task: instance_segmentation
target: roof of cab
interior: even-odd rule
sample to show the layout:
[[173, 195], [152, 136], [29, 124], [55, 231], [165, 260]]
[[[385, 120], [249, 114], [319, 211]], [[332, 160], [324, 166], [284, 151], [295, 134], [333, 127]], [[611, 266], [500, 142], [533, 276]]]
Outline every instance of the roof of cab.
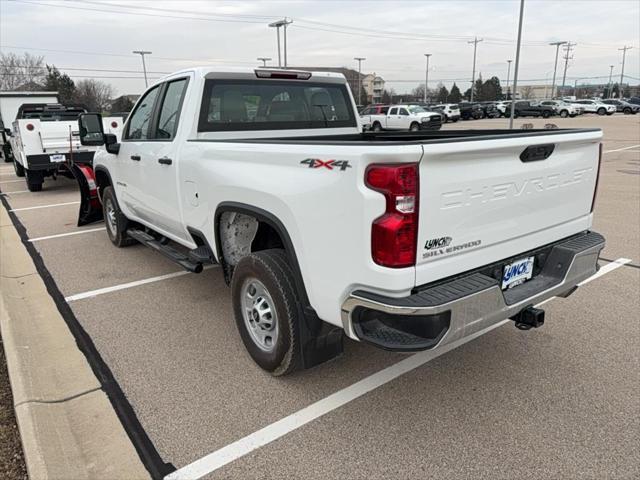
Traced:
[[236, 77], [240, 79], [249, 77], [256, 78], [255, 73], [257, 71], [304, 72], [312, 74], [310, 80], [327, 80], [335, 82], [347, 82], [343, 74], [334, 72], [316, 71], [296, 69], [286, 69], [275, 67], [241, 67], [215, 66], [211, 66], [198, 66], [177, 71], [163, 77], [156, 82], [159, 83], [168, 79], [187, 73], [194, 73], [196, 77], [203, 78], [232, 78]]

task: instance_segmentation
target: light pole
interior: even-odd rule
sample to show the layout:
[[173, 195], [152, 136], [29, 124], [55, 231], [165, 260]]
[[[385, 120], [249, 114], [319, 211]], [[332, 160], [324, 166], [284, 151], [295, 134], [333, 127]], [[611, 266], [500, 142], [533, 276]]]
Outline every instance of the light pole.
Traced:
[[556, 46], [556, 50], [554, 68], [554, 69], [551, 92], [551, 97], [554, 98], [555, 85], [556, 79], [557, 64], [558, 60], [559, 50], [560, 46], [565, 44], [568, 42], [564, 41], [560, 41], [562, 42], [554, 42], [549, 44], [549, 45]]
[[507, 100], [509, 100], [509, 84], [510, 72], [512, 60], [507, 60], [508, 65], [507, 80], [506, 79]]
[[625, 65], [626, 51], [632, 48], [631, 46], [625, 46], [622, 48], [617, 50], [623, 51], [623, 56], [621, 72], [619, 90], [620, 94], [619, 95], [622, 99], [623, 87], [624, 71]]
[[287, 68], [287, 26], [293, 22], [292, 20], [288, 20], [285, 16], [285, 19], [273, 22], [268, 25], [269, 27], [276, 28], [277, 34], [278, 63], [278, 67], [282, 68], [282, 61], [280, 43], [280, 27], [284, 27], [284, 68]]
[[565, 61], [563, 77], [562, 83], [563, 93], [564, 93], [565, 88], [566, 76], [568, 65], [568, 60], [574, 58], [569, 56], [571, 52], [571, 49], [576, 45], [575, 43], [567, 42], [564, 48], [566, 52], [565, 56], [564, 57]]
[[[524, 0], [521, 0], [520, 7], [519, 21], [517, 41], [516, 55], [514, 75], [514, 84], [513, 93], [512, 97], [516, 96], [517, 90], [517, 83], [519, 67], [520, 52], [522, 32], [523, 19], [524, 7]], [[512, 129], [513, 125], [515, 107], [515, 103], [512, 99], [510, 111], [510, 117], [509, 128]]]
[[473, 43], [474, 45], [473, 65], [472, 74], [471, 87], [470, 102], [473, 102], [474, 94], [475, 78], [476, 58], [477, 48], [477, 44], [482, 41], [483, 41], [483, 39], [479, 39], [475, 36], [474, 41], [468, 41], [469, 44]]
[[424, 54], [426, 58], [426, 63], [425, 82], [424, 99], [424, 103], [427, 103], [427, 92], [428, 88], [429, 68], [429, 64], [430, 56], [433, 54]]
[[147, 75], [146, 68], [145, 59], [145, 55], [152, 54], [152, 52], [150, 51], [133, 51], [132, 53], [141, 55], [143, 68], [145, 84], [145, 88], [148, 87]]
[[268, 57], [259, 57], [256, 59], [263, 62], [263, 67], [266, 67], [266, 62], [272, 60], [272, 58]]
[[354, 57], [354, 60], [358, 61], [358, 101], [359, 105], [362, 105], [362, 101], [361, 90], [362, 90], [361, 83], [361, 62], [367, 59], [364, 57]]
[[614, 65], [610, 65], [610, 72], [608, 84], [607, 89], [607, 96], [604, 98], [611, 98], [612, 96], [611, 94], [612, 74], [614, 67]]

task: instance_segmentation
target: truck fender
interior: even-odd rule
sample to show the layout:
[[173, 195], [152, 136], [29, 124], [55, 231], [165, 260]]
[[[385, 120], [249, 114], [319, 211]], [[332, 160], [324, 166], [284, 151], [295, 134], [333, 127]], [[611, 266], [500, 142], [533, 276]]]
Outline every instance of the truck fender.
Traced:
[[102, 220], [103, 218], [103, 212], [97, 189], [97, 185], [94, 171], [91, 166], [85, 165], [71, 164], [71, 170], [80, 188], [81, 201], [77, 225], [81, 226]]
[[293, 282], [298, 294], [300, 303], [299, 308], [304, 322], [300, 327], [301, 342], [300, 346], [303, 360], [302, 368], [309, 368], [324, 362], [341, 354], [343, 350], [343, 333], [341, 329], [331, 326], [320, 319], [315, 310], [310, 304], [293, 243], [284, 224], [273, 214], [255, 206], [237, 202], [223, 202], [218, 205], [214, 217], [215, 241], [218, 260], [227, 276], [228, 272], [224, 261], [219, 230], [219, 224], [222, 214], [230, 211], [254, 217], [259, 221], [267, 224], [277, 232], [284, 245], [284, 249], [294, 273]]

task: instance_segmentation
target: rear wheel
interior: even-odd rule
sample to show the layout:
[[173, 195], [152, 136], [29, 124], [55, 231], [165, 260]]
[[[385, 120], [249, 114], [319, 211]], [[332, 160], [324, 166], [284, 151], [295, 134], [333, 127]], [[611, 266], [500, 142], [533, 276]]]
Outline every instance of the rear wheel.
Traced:
[[285, 375], [297, 369], [301, 362], [299, 345], [300, 339], [299, 327], [301, 323], [299, 303], [293, 280], [293, 272], [284, 250], [278, 249], [270, 249], [253, 253], [241, 259], [234, 270], [231, 286], [235, 320], [242, 340], [252, 359], [263, 369], [275, 376]]
[[550, 117], [551, 115], [550, 111], [546, 110], [545, 109], [542, 113], [542, 117], [545, 118], [545, 119]]
[[23, 166], [17, 162], [17, 161], [14, 157], [13, 164], [13, 165], [15, 173], [18, 177], [24, 177], [25, 175], [25, 170]]
[[597, 110], [597, 114], [602, 116], [606, 114], [606, 109], [602, 107]]
[[135, 240], [128, 236], [126, 232], [130, 225], [129, 221], [119, 208], [113, 187], [109, 186], [104, 189], [102, 198], [103, 214], [105, 221], [107, 233], [112, 243], [118, 247], [122, 247], [134, 244]]
[[409, 130], [413, 132], [419, 131], [420, 129], [420, 125], [416, 122], [412, 122], [414, 123], [411, 123]]
[[623, 110], [623, 113], [626, 114], [630, 114], [632, 113], [631, 108], [627, 107], [626, 106]]
[[25, 173], [28, 190], [32, 192], [38, 192], [42, 190], [42, 186], [44, 179], [44, 175], [40, 172], [27, 169], [26, 168]]

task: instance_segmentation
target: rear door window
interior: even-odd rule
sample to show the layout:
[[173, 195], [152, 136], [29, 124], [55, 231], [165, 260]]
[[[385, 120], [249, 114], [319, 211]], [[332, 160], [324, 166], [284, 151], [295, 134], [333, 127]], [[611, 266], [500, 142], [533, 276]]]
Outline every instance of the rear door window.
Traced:
[[353, 127], [357, 125], [349, 94], [345, 84], [312, 83], [295, 81], [251, 80], [206, 80], [200, 114], [198, 132], [217, 131], [230, 131], [327, 128]]

